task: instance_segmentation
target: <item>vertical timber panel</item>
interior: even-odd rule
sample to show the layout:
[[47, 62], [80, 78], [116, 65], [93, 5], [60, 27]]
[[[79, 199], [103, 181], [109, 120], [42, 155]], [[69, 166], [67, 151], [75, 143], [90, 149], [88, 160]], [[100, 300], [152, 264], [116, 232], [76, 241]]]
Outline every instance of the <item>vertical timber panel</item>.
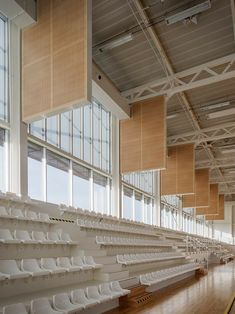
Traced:
[[218, 215], [206, 215], [205, 218], [207, 220], [224, 220], [224, 195], [219, 195], [219, 211]]
[[91, 97], [91, 49], [88, 48], [91, 46], [91, 0], [38, 0], [38, 20], [33, 26], [25, 29], [22, 33], [22, 113], [24, 121], [30, 121], [55, 112], [63, 111], [77, 105], [87, 102]]
[[210, 184], [210, 204], [208, 207], [202, 208], [196, 208], [196, 214], [199, 215], [218, 215], [219, 211], [219, 199], [218, 184]]
[[130, 119], [120, 121], [120, 152], [121, 156], [120, 160], [121, 164], [121, 173], [134, 172], [159, 169], [164, 169], [166, 166], [166, 130], [165, 107], [165, 102], [164, 97], [157, 97], [142, 101], [132, 104], [131, 111], [132, 114]]
[[195, 194], [193, 195], [184, 195], [183, 198], [183, 206], [184, 208], [199, 207], [208, 207], [209, 205], [209, 198], [210, 194], [209, 187], [209, 169], [196, 169], [195, 172]]
[[176, 176], [177, 178], [176, 171], [176, 160], [177, 156], [176, 151], [176, 147], [170, 147], [169, 149], [168, 147], [167, 166], [166, 170], [162, 170], [161, 173], [161, 195], [172, 195], [176, 194]]

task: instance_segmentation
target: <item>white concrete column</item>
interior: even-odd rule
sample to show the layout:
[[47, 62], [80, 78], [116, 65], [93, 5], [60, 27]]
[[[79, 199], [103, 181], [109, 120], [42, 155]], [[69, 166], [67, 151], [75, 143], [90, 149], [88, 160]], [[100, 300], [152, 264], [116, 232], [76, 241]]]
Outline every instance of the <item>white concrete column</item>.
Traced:
[[179, 207], [178, 211], [177, 224], [177, 230], [182, 231], [183, 229], [183, 211], [182, 202], [182, 198], [179, 198]]
[[160, 226], [161, 220], [161, 201], [160, 184], [160, 171], [155, 171], [154, 174], [154, 185], [155, 189], [154, 198], [153, 218], [153, 225]]
[[10, 111], [10, 126], [11, 124], [10, 138], [10, 191], [14, 193], [20, 194], [26, 196], [28, 191], [27, 184], [27, 125], [21, 122], [21, 91], [20, 52], [20, 30], [17, 25], [13, 22], [9, 20], [9, 71], [10, 75], [9, 78], [9, 89]]
[[119, 154], [120, 156], [119, 143], [119, 121], [113, 114], [112, 117], [112, 199], [111, 214], [117, 217], [121, 217], [121, 187], [120, 168], [120, 159]]

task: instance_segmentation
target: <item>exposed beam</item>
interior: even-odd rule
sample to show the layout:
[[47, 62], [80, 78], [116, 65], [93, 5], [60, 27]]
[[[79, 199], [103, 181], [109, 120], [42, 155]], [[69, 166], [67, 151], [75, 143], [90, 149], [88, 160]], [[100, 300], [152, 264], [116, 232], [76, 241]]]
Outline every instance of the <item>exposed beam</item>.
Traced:
[[227, 138], [230, 138], [235, 137], [235, 123], [233, 122], [229, 122], [231, 123], [226, 123], [217, 125], [215, 126], [202, 129], [193, 132], [189, 132], [181, 134], [168, 137], [168, 146], [172, 146], [182, 144], [194, 143], [197, 145], [204, 142], [215, 141]]
[[230, 159], [224, 160], [216, 160], [215, 158], [214, 162], [211, 162], [211, 160], [204, 160], [197, 162], [195, 168], [198, 169], [208, 168], [213, 169], [227, 167], [235, 167], [235, 158], [234, 160]]
[[153, 81], [135, 88], [125, 91], [121, 94], [124, 96], [131, 102], [137, 101], [160, 95], [166, 95], [170, 97], [176, 93], [186, 91], [195, 88], [200, 87], [235, 77], [235, 70], [233, 66], [235, 63], [235, 53], [230, 55], [226, 56], [189, 69], [178, 73], [169, 75], [169, 76], [162, 79]]
[[[151, 25], [147, 14], [140, 0], [133, 0], [131, 1], [127, 0], [130, 7], [135, 17], [152, 49], [157, 57], [157, 52], [160, 56], [160, 63], [163, 67], [166, 73], [166, 78], [169, 91], [168, 97], [173, 94], [169, 92], [175, 86], [172, 86], [172, 82], [169, 78], [169, 74], [174, 77], [175, 73], [170, 61], [165, 52], [158, 36], [155, 30]], [[189, 120], [192, 124], [194, 129], [200, 132], [201, 128], [197, 118], [192, 107], [185, 94], [184, 89], [178, 92], [181, 100], [180, 102], [183, 109], [184, 109]], [[196, 81], [203, 71], [214, 77], [218, 75], [218, 72], [214, 70], [215, 65], [210, 68], [198, 71], [193, 75], [187, 75], [188, 78], [192, 83]], [[214, 155], [211, 149], [208, 147], [207, 142], [204, 142], [204, 147], [207, 154], [212, 163], [214, 163]], [[232, 63], [231, 61], [227, 62], [222, 61], [226, 64], [222, 72], [222, 73], [226, 73], [230, 71], [231, 67], [235, 60], [235, 55], [234, 53]], [[177, 85], [187, 85], [187, 81], [181, 81], [183, 80], [176, 77]], [[223, 175], [220, 169], [218, 167], [217, 172], [220, 178], [224, 181]], [[131, 99], [130, 102], [136, 101], [138, 99]], [[139, 96], [143, 96], [142, 91]], [[146, 27], [142, 28], [143, 23]], [[132, 4], [134, 4], [134, 10]], [[152, 95], [148, 97], [154, 97]], [[226, 186], [227, 190], [228, 188], [227, 184]], [[234, 75], [235, 77], [235, 70]]]

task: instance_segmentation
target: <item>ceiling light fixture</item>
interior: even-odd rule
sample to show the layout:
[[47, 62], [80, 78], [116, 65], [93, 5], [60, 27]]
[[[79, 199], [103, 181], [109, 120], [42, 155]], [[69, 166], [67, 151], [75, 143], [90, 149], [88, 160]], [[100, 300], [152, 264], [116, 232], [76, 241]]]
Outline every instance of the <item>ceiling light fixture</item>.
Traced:
[[230, 148], [232, 149], [226, 149], [222, 150], [223, 155], [224, 154], [231, 153], [235, 153], [235, 148]]
[[167, 115], [166, 119], [170, 119], [174, 118], [178, 116], [178, 113], [174, 113], [176, 114], [171, 114]]
[[201, 111], [206, 111], [219, 108], [222, 108], [230, 105], [230, 103], [228, 100], [227, 102], [217, 103], [218, 104], [213, 104], [200, 108]]
[[133, 35], [131, 33], [124, 36], [117, 38], [106, 43], [100, 46], [98, 49], [101, 52], [113, 49], [114, 48], [118, 47], [133, 40]]
[[166, 24], [169, 25], [176, 23], [180, 21], [184, 21], [186, 19], [190, 18], [190, 19], [196, 15], [207, 10], [211, 8], [211, 2], [212, 1], [208, 0], [182, 11], [179, 12], [173, 15], [166, 17], [165, 20]]
[[207, 116], [207, 119], [212, 119], [219, 118], [235, 114], [235, 108], [229, 108], [231, 109], [227, 109], [219, 111], [218, 111], [211, 113], [210, 112]]

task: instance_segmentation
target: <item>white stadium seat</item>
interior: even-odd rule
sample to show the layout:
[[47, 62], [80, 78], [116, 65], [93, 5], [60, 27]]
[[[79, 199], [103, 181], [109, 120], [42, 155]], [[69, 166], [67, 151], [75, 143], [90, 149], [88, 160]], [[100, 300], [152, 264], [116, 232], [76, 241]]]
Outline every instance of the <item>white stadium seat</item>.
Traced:
[[30, 273], [28, 272], [22, 272], [19, 268], [15, 260], [0, 260], [0, 273], [1, 273], [8, 276], [10, 280], [11, 279], [26, 278], [30, 276]]
[[31, 301], [31, 305], [30, 314], [60, 314], [65, 313], [62, 311], [58, 311], [53, 309], [51, 304], [49, 300], [46, 298], [40, 298]]
[[71, 259], [72, 263], [72, 265], [77, 266], [78, 266], [83, 270], [88, 270], [94, 268], [90, 265], [84, 264], [84, 263], [81, 257], [79, 256], [75, 256], [74, 258], [74, 255]]
[[22, 303], [16, 303], [18, 304], [14, 304], [8, 305], [3, 307], [3, 314], [28, 314], [28, 312], [24, 304]]
[[122, 293], [122, 295], [126, 295], [130, 293], [130, 290], [126, 289], [123, 289], [120, 285], [118, 281], [115, 281], [110, 283], [110, 287], [111, 291], [118, 292]]
[[37, 213], [33, 211], [28, 210], [27, 212], [26, 210], [26, 217], [29, 219], [34, 220], [38, 220], [39, 219]]
[[41, 213], [40, 211], [39, 215], [39, 219], [42, 221], [47, 222], [51, 222], [50, 219], [49, 215], [46, 213]]
[[104, 296], [100, 294], [97, 286], [89, 286], [86, 288], [86, 292], [88, 299], [94, 299], [100, 303], [106, 302], [107, 301], [111, 299], [111, 296]]
[[56, 265], [56, 262], [54, 258], [41, 258], [41, 267], [44, 269], [48, 270], [52, 273], [54, 274], [58, 273], [62, 273], [66, 271], [66, 268], [63, 268]]
[[0, 229], [0, 243], [10, 243], [15, 244], [20, 243], [20, 240], [16, 239], [14, 239], [12, 234], [9, 229]]
[[49, 275], [50, 273], [50, 271], [45, 270], [40, 267], [38, 261], [35, 259], [22, 259], [21, 262], [21, 267], [22, 271], [29, 272], [33, 276], [40, 276]]
[[78, 242], [77, 241], [73, 241], [68, 233], [63, 233], [59, 236], [61, 236], [61, 240], [69, 244], [78, 244]]
[[45, 244], [54, 244], [54, 241], [50, 240], [49, 241], [46, 237], [46, 234], [42, 231], [32, 231], [32, 237], [34, 241], [35, 239], [38, 243]]
[[54, 308], [58, 311], [62, 311], [65, 313], [69, 314], [76, 313], [84, 309], [84, 307], [83, 305], [75, 304], [71, 303], [70, 299], [67, 293], [59, 293], [61, 294], [54, 295], [53, 298], [53, 304]]
[[112, 298], [112, 299], [115, 298], [122, 296], [122, 294], [121, 293], [116, 291], [112, 291], [110, 288], [110, 284], [107, 282], [100, 284], [99, 287], [99, 291], [102, 296], [108, 296]]
[[58, 257], [57, 260], [57, 265], [63, 268], [67, 268], [65, 269], [70, 272], [77, 271], [81, 270], [80, 266], [76, 266], [71, 264], [71, 261], [69, 257]]
[[10, 210], [10, 214], [13, 218], [14, 217], [18, 219], [26, 219], [25, 214], [24, 216], [24, 211], [22, 209], [18, 208], [11, 208]]
[[85, 296], [85, 291], [82, 289], [76, 289], [71, 292], [71, 299], [72, 303], [77, 304], [83, 305], [85, 309], [93, 306], [99, 303], [98, 302], [98, 301], [94, 299], [88, 299], [86, 295]]
[[47, 239], [52, 241], [57, 244], [66, 244], [67, 242], [63, 240], [61, 240], [59, 234], [56, 232], [47, 232]]
[[84, 256], [83, 258], [84, 264], [92, 267], [93, 268], [103, 268], [101, 267], [104, 265], [100, 264], [95, 263], [95, 262], [92, 256]]
[[5, 217], [9, 217], [9, 214], [6, 208], [2, 206], [0, 206], [0, 217], [4, 218]]
[[19, 239], [21, 243], [23, 243], [30, 244], [28, 243], [36, 244], [37, 242], [37, 241], [32, 239], [30, 236], [29, 232], [25, 230], [15, 230], [14, 232], [14, 236], [18, 241]]

